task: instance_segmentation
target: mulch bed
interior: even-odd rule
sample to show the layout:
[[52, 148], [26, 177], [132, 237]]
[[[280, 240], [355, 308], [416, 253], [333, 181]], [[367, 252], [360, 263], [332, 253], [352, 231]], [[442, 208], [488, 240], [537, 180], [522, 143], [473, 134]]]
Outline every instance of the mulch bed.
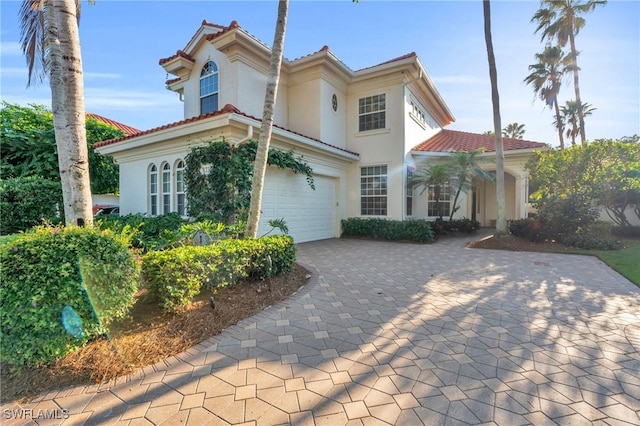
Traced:
[[0, 365], [0, 402], [29, 399], [46, 392], [71, 386], [100, 383], [124, 375], [173, 355], [180, 353], [197, 344], [218, 334], [223, 330], [287, 298], [305, 284], [310, 275], [308, 271], [296, 264], [293, 270], [265, 281], [241, 281], [232, 286], [218, 290], [215, 296], [215, 310], [210, 305], [211, 293], [202, 294], [192, 302], [184, 313], [173, 315], [164, 313], [157, 304], [148, 302], [142, 292], [127, 318], [111, 326], [109, 337], [96, 340], [52, 364], [36, 368], [24, 368], [14, 372], [4, 363]]

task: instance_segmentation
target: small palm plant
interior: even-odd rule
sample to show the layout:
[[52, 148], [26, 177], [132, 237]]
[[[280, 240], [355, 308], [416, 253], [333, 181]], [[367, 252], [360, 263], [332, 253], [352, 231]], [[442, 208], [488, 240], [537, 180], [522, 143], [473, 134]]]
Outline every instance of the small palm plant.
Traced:
[[421, 195], [431, 187], [429, 186], [433, 186], [435, 204], [438, 217], [442, 218], [441, 195], [443, 186], [447, 185], [450, 183], [452, 176], [450, 165], [448, 163], [438, 164], [433, 164], [427, 161], [424, 166], [416, 171], [410, 180], [409, 184], [412, 188], [417, 187], [422, 187]]
[[450, 169], [452, 174], [453, 180], [456, 184], [456, 190], [449, 220], [451, 221], [454, 214], [459, 208], [458, 204], [459, 196], [462, 192], [466, 193], [470, 190], [472, 190], [476, 179], [493, 181], [495, 178], [493, 174], [483, 169], [480, 165], [493, 161], [493, 159], [486, 157], [481, 157], [483, 150], [475, 150], [467, 152], [453, 152], [449, 162]]

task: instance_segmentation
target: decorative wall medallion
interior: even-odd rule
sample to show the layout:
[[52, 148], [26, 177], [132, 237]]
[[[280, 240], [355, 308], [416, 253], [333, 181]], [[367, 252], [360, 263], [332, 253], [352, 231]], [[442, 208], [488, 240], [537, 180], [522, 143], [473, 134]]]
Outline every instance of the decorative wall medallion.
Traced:
[[338, 108], [338, 101], [337, 96], [338, 95], [334, 94], [332, 96], [332, 108], [334, 112], [336, 112]]

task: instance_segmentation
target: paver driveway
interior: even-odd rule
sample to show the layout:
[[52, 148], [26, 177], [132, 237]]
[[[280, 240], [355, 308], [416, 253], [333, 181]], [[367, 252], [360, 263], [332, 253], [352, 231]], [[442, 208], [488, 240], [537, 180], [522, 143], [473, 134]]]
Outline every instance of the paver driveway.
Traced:
[[44, 396], [26, 407], [38, 410], [70, 410], [66, 424], [90, 423], [155, 424], [300, 424], [333, 425], [390, 424], [409, 425], [432, 424], [640, 424], [640, 290], [593, 257], [464, 249], [465, 238], [458, 238], [431, 245], [420, 245], [352, 240], [329, 240], [299, 245], [299, 259], [315, 272], [308, 285], [289, 300], [245, 321], [183, 354], [108, 385], [76, 388]]

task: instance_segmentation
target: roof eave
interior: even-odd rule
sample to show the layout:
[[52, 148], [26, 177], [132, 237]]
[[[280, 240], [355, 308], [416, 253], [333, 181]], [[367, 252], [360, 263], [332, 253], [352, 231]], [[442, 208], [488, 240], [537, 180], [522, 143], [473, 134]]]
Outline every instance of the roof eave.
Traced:
[[444, 112], [444, 116], [440, 119], [438, 124], [442, 127], [455, 122], [455, 118], [453, 114], [446, 103], [444, 99], [438, 90], [433, 81], [422, 64], [417, 55], [414, 59], [414, 61], [419, 70], [421, 74], [422, 80], [433, 94], [436, 101], [440, 109]]
[[[331, 154], [333, 156], [352, 162], [360, 159], [359, 155], [306, 137], [290, 131], [274, 126], [272, 132], [287, 139], [291, 139], [312, 150]], [[261, 121], [250, 117], [239, 114], [231, 113], [233, 120], [244, 124], [253, 126], [259, 129], [261, 126]]]

